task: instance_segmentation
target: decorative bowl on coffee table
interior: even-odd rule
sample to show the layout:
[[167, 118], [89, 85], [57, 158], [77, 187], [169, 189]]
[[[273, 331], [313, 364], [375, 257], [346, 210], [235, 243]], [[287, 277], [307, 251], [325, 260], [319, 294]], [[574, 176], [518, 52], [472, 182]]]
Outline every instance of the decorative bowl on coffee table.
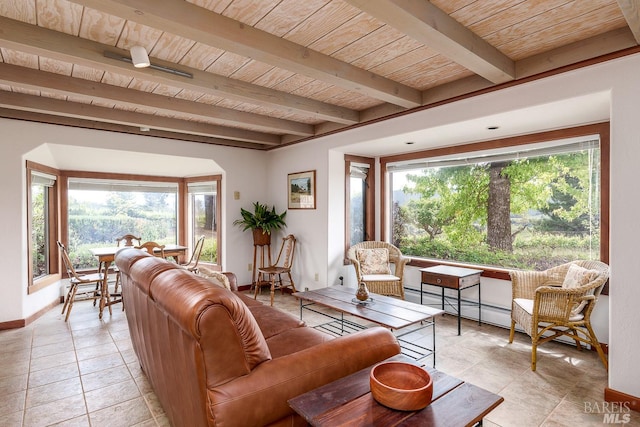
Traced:
[[410, 363], [390, 361], [375, 365], [370, 371], [370, 387], [373, 398], [379, 403], [392, 409], [407, 411], [414, 411], [423, 409], [431, 403], [433, 391], [433, 380], [427, 371], [420, 367]]

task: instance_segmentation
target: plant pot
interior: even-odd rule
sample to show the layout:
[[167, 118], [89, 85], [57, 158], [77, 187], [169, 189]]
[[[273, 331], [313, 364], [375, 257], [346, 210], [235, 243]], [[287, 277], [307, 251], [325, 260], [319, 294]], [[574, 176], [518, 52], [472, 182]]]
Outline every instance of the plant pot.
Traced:
[[263, 229], [257, 228], [253, 230], [254, 247], [255, 246], [261, 246], [270, 245], [271, 239], [271, 235], [266, 233], [263, 233]]

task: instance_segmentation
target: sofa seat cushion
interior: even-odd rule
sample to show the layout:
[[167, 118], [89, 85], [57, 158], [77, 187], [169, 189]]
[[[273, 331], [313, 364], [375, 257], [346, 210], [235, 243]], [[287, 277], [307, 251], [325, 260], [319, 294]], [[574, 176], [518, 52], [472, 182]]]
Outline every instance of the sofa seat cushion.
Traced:
[[261, 304], [260, 306], [250, 306], [248, 307], [256, 320], [265, 339], [275, 336], [291, 329], [298, 328], [305, 326], [304, 322], [291, 314], [280, 311], [279, 309]]
[[261, 306], [265, 305], [261, 302], [240, 291], [235, 291], [234, 294], [240, 298], [245, 304], [245, 305], [249, 307], [257, 306]]
[[267, 339], [266, 341], [273, 359], [292, 354], [334, 339], [331, 335], [326, 334], [315, 329], [307, 327], [295, 328], [284, 331]]

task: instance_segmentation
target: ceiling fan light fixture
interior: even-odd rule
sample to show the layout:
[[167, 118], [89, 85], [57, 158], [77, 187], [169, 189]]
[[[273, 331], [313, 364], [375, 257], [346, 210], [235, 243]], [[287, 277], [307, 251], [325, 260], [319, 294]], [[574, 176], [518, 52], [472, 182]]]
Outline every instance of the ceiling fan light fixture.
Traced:
[[150, 60], [145, 48], [142, 46], [137, 45], [130, 48], [131, 58], [132, 64], [133, 62], [134, 67], [139, 68], [150, 67]]

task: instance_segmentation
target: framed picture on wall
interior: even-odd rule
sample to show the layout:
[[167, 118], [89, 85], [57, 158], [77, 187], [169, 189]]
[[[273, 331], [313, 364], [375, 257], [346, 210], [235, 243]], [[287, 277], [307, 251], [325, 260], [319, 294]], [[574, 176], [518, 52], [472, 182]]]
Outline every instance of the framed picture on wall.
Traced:
[[315, 170], [307, 171], [288, 174], [288, 209], [316, 209]]

